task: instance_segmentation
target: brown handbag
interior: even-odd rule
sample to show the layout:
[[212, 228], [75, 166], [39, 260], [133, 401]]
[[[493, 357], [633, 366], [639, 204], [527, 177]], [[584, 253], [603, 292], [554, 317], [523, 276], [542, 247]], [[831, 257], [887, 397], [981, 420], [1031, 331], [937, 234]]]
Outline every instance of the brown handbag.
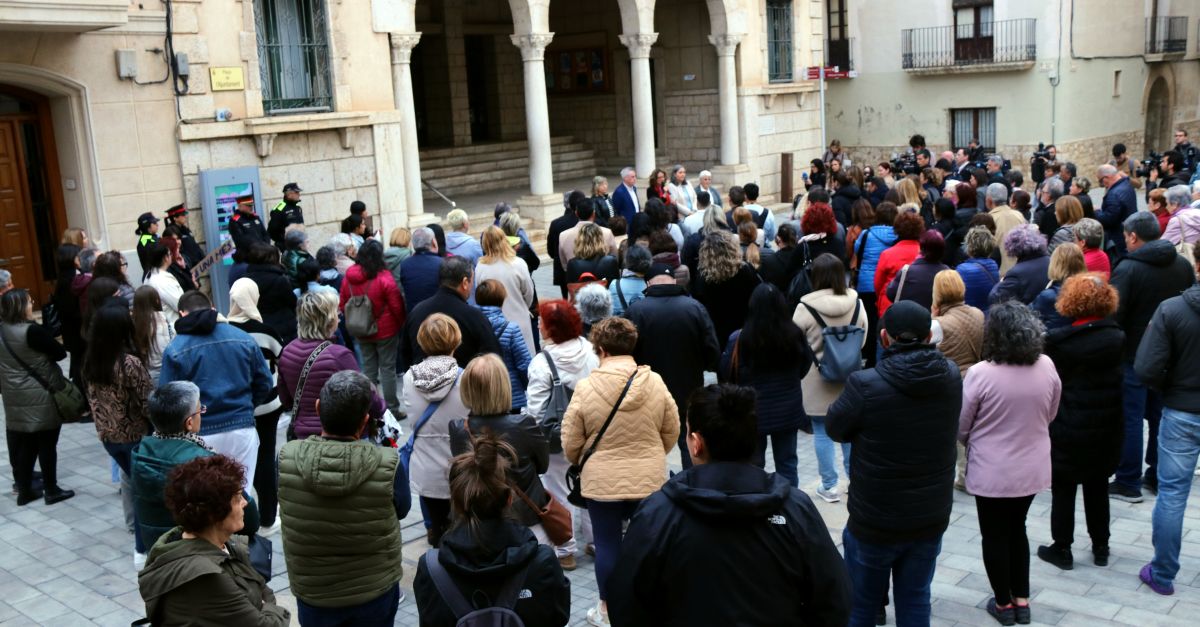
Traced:
[[514, 484], [511, 487], [526, 505], [537, 514], [548, 539], [556, 546], [563, 545], [573, 537], [573, 527], [571, 513], [549, 492], [545, 492], [548, 499], [545, 508], [539, 508], [525, 492]]

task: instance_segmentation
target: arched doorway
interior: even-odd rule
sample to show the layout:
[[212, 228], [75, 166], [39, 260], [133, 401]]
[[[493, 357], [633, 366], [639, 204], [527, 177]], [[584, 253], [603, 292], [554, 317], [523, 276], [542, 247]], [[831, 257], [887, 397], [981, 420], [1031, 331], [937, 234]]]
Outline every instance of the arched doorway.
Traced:
[[59, 236], [67, 222], [61, 194], [56, 183], [59, 179], [57, 160], [49, 99], [37, 93], [10, 85], [0, 84], [0, 245], [0, 268], [11, 272], [13, 285], [30, 290], [39, 303], [47, 303], [58, 275], [54, 258]]
[[1172, 146], [1171, 109], [1170, 93], [1166, 79], [1160, 76], [1151, 85], [1146, 103], [1145, 126], [1145, 142], [1147, 150], [1160, 152], [1168, 149]]

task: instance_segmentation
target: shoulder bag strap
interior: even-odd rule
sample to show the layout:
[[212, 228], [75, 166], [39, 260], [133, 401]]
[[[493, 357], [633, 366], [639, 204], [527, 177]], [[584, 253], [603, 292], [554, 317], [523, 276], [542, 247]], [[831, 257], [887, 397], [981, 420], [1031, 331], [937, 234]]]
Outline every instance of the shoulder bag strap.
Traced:
[[0, 329], [0, 339], [7, 350], [22, 368], [24, 368], [35, 381], [49, 392], [53, 391], [48, 381], [42, 377], [39, 373], [20, 358], [11, 347], [3, 331]]
[[735, 341], [732, 351], [730, 374], [734, 384], [738, 383], [739, 350], [740, 346], [740, 331]]
[[476, 610], [466, 598], [448, 573], [438, 560], [439, 549], [430, 549], [426, 554], [426, 568], [440, 595], [455, 616], [456, 620]]
[[579, 465], [581, 471], [588, 460], [594, 453], [603, 436], [611, 424], [637, 373], [637, 369], [631, 374], [605, 422], [590, 446], [581, 459]]
[[[419, 432], [431, 418], [445, 398], [436, 401], [430, 402], [414, 426], [408, 442], [415, 444], [415, 438]], [[452, 388], [457, 382], [463, 370], [460, 366], [454, 382]]]
[[[813, 307], [806, 303], [801, 302], [801, 305], [803, 305], [818, 324], [822, 329], [826, 329], [827, 325], [826, 323], [817, 311]], [[856, 317], [857, 315], [857, 308], [856, 310]]]
[[899, 277], [899, 281], [896, 294], [896, 299], [892, 302], [900, 302], [905, 284], [905, 283], [910, 266], [909, 264], [905, 264], [902, 269]]
[[850, 326], [857, 326], [857, 322], [861, 307], [861, 300], [856, 300], [854, 313], [850, 322]]
[[618, 277], [616, 281], [616, 289], [619, 300], [621, 302], [623, 310], [628, 310], [628, 304], [624, 295], [623, 290], [621, 285], [623, 277]]
[[296, 419], [300, 405], [305, 383], [311, 369], [320, 355], [326, 349], [333, 343], [329, 341], [325, 341], [316, 348], [310, 355], [306, 361], [302, 369], [298, 379], [293, 405], [291, 411], [293, 418], [293, 422]]
[[547, 352], [549, 351], [544, 349], [541, 352], [549, 367], [552, 380], [552, 386], [556, 386], [560, 384], [561, 380], [556, 366], [551, 355]]

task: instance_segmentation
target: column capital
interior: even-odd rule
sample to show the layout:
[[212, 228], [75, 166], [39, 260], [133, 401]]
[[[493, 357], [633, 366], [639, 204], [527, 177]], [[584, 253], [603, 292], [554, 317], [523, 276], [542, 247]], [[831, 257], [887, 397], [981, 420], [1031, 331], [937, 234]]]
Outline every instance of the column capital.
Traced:
[[718, 56], [733, 56], [744, 35], [740, 34], [724, 34], [720, 35], [709, 35], [708, 40], [716, 48]]
[[544, 58], [544, 51], [546, 47], [553, 39], [554, 33], [533, 33], [531, 34], [514, 34], [509, 37], [514, 45], [520, 49], [523, 60], [527, 62], [541, 62]]
[[421, 37], [422, 33], [418, 32], [412, 33], [408, 33], [390, 32], [389, 38], [391, 53], [391, 60], [392, 64], [408, 64], [410, 61], [412, 50], [418, 43]]
[[630, 58], [649, 58], [652, 45], [656, 42], [659, 35], [658, 33], [639, 33], [641, 34], [619, 35], [619, 41], [629, 49]]

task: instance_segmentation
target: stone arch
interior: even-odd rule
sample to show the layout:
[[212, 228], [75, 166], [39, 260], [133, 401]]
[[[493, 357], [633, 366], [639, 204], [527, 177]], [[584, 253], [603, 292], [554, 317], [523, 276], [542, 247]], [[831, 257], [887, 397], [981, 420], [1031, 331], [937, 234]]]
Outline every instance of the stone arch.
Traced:
[[1148, 78], [1143, 104], [1144, 118], [1144, 142], [1147, 150], [1160, 151], [1168, 149], [1172, 144], [1172, 124], [1173, 82], [1163, 73], [1153, 74]]
[[[64, 195], [68, 222], [73, 225], [82, 225], [101, 247], [108, 244], [108, 230], [92, 128], [88, 89], [86, 85], [69, 77], [38, 67], [0, 62], [0, 83], [17, 86], [49, 97], [60, 171], [63, 179], [75, 179], [76, 189]], [[55, 185], [64, 185], [61, 180], [51, 182]]]

